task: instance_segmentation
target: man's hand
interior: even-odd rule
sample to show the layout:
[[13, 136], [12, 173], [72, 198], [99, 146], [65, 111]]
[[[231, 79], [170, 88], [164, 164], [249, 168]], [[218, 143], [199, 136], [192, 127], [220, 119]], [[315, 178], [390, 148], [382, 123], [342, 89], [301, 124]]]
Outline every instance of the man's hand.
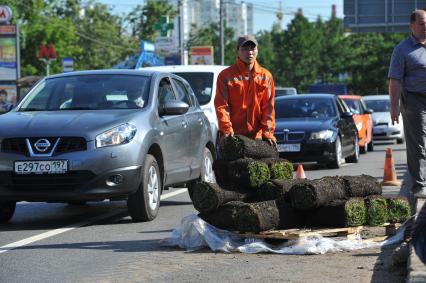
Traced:
[[235, 139], [234, 134], [235, 133], [229, 133], [222, 135], [222, 137], [220, 139], [219, 143], [221, 148], [223, 148], [224, 147], [226, 143], [228, 138], [230, 137], [234, 139]]
[[273, 139], [266, 139], [270, 145], [274, 147], [276, 150], [277, 148], [277, 144], [275, 140]]
[[390, 113], [391, 117], [392, 125], [399, 124], [400, 107], [399, 105], [393, 105], [392, 104]]

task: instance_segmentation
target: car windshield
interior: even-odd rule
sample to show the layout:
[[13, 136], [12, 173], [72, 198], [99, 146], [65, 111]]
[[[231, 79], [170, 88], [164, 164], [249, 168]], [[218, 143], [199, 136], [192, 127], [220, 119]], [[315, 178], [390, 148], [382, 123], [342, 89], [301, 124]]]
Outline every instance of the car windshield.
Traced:
[[196, 97], [200, 105], [205, 105], [209, 103], [211, 99], [212, 95], [212, 91], [214, 74], [210, 72], [176, 72], [175, 74], [187, 80], [193, 90]]
[[361, 113], [360, 104], [358, 100], [348, 99], [343, 99], [349, 108], [352, 113], [357, 114]]
[[94, 74], [92, 75], [81, 75], [51, 78], [47, 79], [35, 87], [25, 98], [17, 111], [45, 111], [68, 110], [91, 110], [114, 109], [133, 109], [142, 108], [146, 106], [148, 100], [151, 77], [145, 76], [141, 76], [114, 74]]
[[277, 119], [284, 118], [312, 118], [327, 119], [336, 116], [336, 111], [334, 107], [331, 99], [317, 98], [308, 98], [304, 98], [294, 99], [285, 99], [275, 102], [275, 110]]
[[375, 112], [390, 112], [390, 102], [388, 99], [384, 99], [382, 100], [366, 100], [364, 101], [368, 108], [372, 109]]

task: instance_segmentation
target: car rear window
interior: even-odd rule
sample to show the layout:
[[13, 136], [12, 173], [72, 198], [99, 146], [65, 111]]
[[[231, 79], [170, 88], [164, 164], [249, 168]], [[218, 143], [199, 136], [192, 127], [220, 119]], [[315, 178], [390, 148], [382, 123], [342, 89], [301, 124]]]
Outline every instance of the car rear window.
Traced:
[[211, 99], [212, 95], [213, 84], [214, 74], [211, 72], [175, 72], [175, 74], [185, 79], [190, 85], [200, 105], [205, 105], [209, 103]]
[[390, 112], [390, 100], [382, 99], [384, 100], [364, 100], [364, 101], [368, 108], [372, 109], [375, 112]]
[[94, 74], [92, 75], [82, 75], [51, 78], [44, 81], [35, 87], [26, 97], [17, 111], [37, 111], [70, 110], [91, 110], [114, 109], [133, 109], [142, 108], [146, 106], [148, 100], [151, 77], [145, 76], [141, 76], [114, 74]]

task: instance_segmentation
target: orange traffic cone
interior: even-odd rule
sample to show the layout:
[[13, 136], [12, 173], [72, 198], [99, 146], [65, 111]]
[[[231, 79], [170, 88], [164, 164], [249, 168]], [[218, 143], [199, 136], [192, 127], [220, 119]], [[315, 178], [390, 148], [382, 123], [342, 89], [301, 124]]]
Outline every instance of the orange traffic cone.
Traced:
[[384, 175], [382, 184], [384, 185], [393, 186], [397, 186], [401, 185], [401, 182], [397, 179], [394, 165], [394, 161], [392, 155], [392, 149], [387, 147], [386, 151], [386, 155], [384, 167]]
[[302, 165], [300, 163], [297, 168], [296, 175], [295, 174], [295, 179], [306, 179], [306, 176]]

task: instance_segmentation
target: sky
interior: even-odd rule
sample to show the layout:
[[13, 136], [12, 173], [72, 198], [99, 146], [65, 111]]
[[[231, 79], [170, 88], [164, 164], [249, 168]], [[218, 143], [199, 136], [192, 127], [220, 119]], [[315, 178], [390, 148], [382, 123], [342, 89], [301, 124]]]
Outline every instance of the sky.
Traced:
[[[270, 30], [276, 18], [275, 14], [279, 11], [280, 2], [284, 14], [283, 27], [284, 29], [292, 19], [298, 8], [302, 8], [304, 15], [311, 21], [315, 21], [319, 14], [324, 20], [330, 18], [331, 14], [331, 6], [335, 3], [337, 10], [337, 17], [343, 18], [343, 0], [272, 0], [268, 1], [264, 0], [263, 1], [247, 0], [245, 2], [253, 3], [254, 17], [254, 34], [261, 30]], [[144, 0], [98, 0], [96, 1], [107, 5], [112, 8], [118, 14], [130, 12], [135, 6], [139, 5], [143, 4]], [[241, 2], [241, 0], [236, 0], [237, 4]]]

